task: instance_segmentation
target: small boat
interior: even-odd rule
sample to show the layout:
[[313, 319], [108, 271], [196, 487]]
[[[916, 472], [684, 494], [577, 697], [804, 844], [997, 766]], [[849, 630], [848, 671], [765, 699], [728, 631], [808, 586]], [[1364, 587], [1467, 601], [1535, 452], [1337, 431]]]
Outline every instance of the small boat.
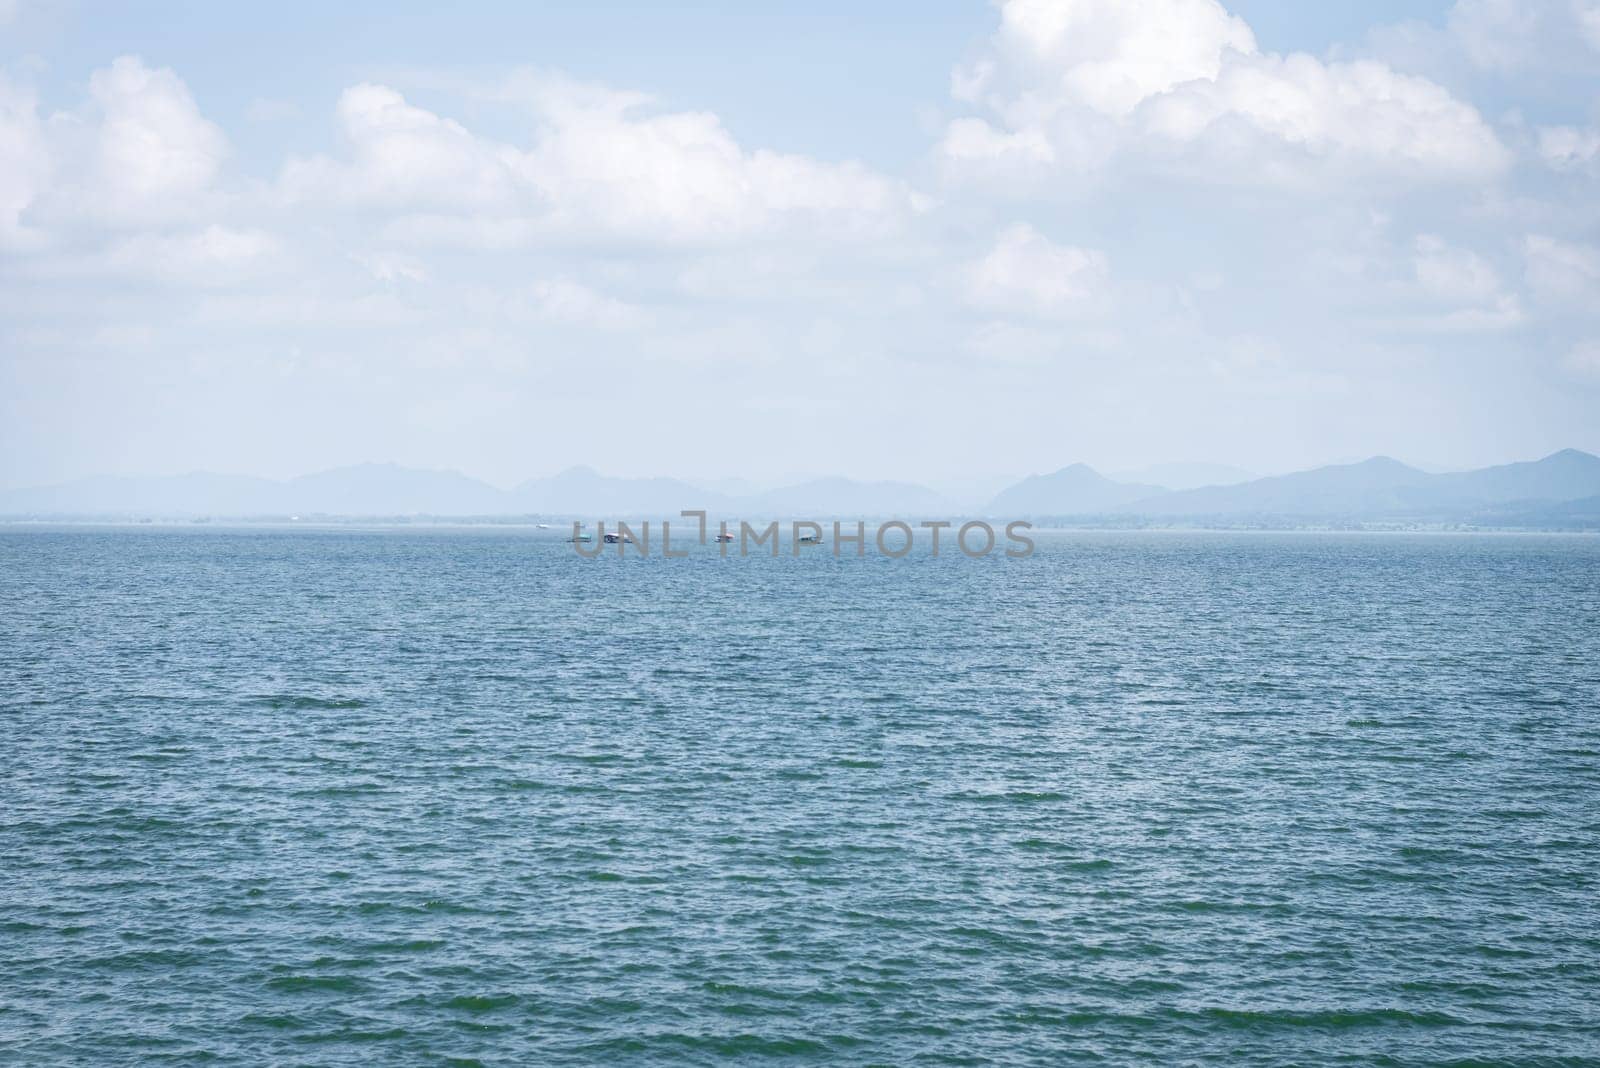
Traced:
[[567, 539], [569, 543], [581, 542], [586, 543], [593, 541], [593, 535], [589, 533], [585, 532], [576, 535]]
[[624, 533], [616, 532], [608, 532], [604, 534], [604, 540], [606, 544], [634, 544], [634, 540], [631, 536]]
[[714, 539], [717, 543], [730, 543], [736, 540], [732, 533], [722, 532], [716, 535]]

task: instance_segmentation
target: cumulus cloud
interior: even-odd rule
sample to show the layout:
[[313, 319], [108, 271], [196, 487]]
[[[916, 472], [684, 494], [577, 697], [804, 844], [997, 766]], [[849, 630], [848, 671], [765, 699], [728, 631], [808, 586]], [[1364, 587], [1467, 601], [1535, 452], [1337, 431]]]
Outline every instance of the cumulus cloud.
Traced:
[[229, 147], [220, 129], [202, 116], [186, 85], [170, 70], [148, 68], [140, 59], [124, 56], [90, 75], [88, 102], [80, 109], [41, 117], [33, 93], [0, 80], [0, 240], [36, 246], [44, 244], [49, 232], [93, 223], [118, 228], [168, 224], [194, 218], [205, 206]]
[[584, 233], [670, 241], [713, 241], [807, 227], [813, 236], [858, 237], [884, 233], [918, 210], [922, 203], [902, 184], [854, 163], [833, 163], [741, 146], [713, 114], [702, 112], [662, 112], [649, 97], [550, 79], [521, 79], [519, 101], [533, 113], [536, 130], [529, 146], [502, 144], [409, 102], [395, 89], [367, 84], [345, 91], [337, 111], [349, 152], [343, 160], [324, 157], [292, 161], [283, 173], [282, 188], [295, 202], [326, 201], [409, 212], [402, 235], [487, 244], [516, 244], [541, 235]]
[[1592, 172], [1600, 167], [1600, 129], [1569, 126], [1543, 127], [1538, 132], [1538, 153], [1545, 163], [1557, 171], [1570, 172]]
[[[1042, 178], [1032, 202], [979, 181], [933, 204], [901, 178], [857, 163], [770, 150], [710, 112], [671, 106], [650, 96], [523, 71], [493, 85], [438, 73], [425, 96], [400, 83], [352, 85], [336, 98], [240, 101], [240, 169], [229, 165], [229, 142], [176, 74], [125, 56], [79, 82], [79, 97], [41, 102], [24, 82], [0, 81], [0, 291], [15, 338], [57, 331], [59, 348], [91, 353], [136, 336], [143, 351], [255, 360], [311, 395], [337, 377], [429, 401], [434, 386], [405, 377], [422, 367], [504, 374], [525, 384], [580, 377], [596, 366], [692, 365], [741, 404], [754, 394], [801, 408], [899, 388], [914, 363], [916, 388], [959, 400], [998, 383], [1017, 383], [1014, 409], [1078, 391], [1091, 378], [1112, 395], [1158, 396], [1150, 426], [1205, 406], [1192, 389], [1330, 396], [1329, 368], [1354, 366], [1356, 389], [1454, 382], [1469, 351], [1474, 372], [1560, 376], [1598, 362], [1576, 339], [1593, 338], [1600, 276], [1585, 189], [1600, 150], [1588, 123], [1533, 132], [1540, 156], [1572, 178], [1505, 168], [1508, 153], [1477, 111], [1441, 86], [1494, 86], [1496, 108], [1549, 101], [1480, 75], [1414, 78], [1411, 64], [1264, 53], [1247, 24], [1211, 0], [1006, 0], [983, 52], [953, 75], [958, 109], [935, 137], [952, 174]], [[287, 133], [308, 144], [320, 113], [338, 135], [331, 148], [259, 165]], [[778, 372], [800, 354], [814, 359], [806, 398]], [[538, 387], [553, 419], [581, 411], [581, 401]], [[1088, 175], [1069, 211], [1052, 192]], [[1465, 179], [1503, 177], [1488, 193]]]
[[337, 103], [337, 118], [350, 155], [340, 162], [326, 157], [290, 160], [282, 176], [283, 191], [295, 202], [313, 201], [385, 209], [436, 209], [512, 211], [526, 189], [517, 176], [525, 161], [517, 150], [475, 136], [460, 124], [408, 103], [396, 89], [365, 83], [346, 90]]
[[[1142, 102], [1188, 81], [1217, 78], [1227, 53], [1254, 54], [1257, 45], [1247, 25], [1210, 0], [1155, 0], [1139, 6], [1104, 0], [1004, 0], [993, 53], [955, 75], [957, 98], [996, 102], [1015, 126], [1043, 118], [1075, 101], [1102, 115], [1126, 117]], [[1019, 82], [1032, 94], [1007, 92]]]
[[1600, 248], [1543, 235], [1529, 235], [1523, 243], [1528, 283], [1537, 295], [1549, 301], [1582, 305], [1592, 309], [1600, 306]]
[[1526, 59], [1537, 36], [1542, 16], [1535, 5], [1516, 0], [1461, 0], [1451, 10], [1448, 20], [1449, 29], [1462, 46], [1465, 54], [1473, 63], [1481, 67], [1507, 69], [1518, 66]]
[[214, 224], [192, 232], [137, 234], [116, 240], [104, 252], [83, 262], [86, 269], [127, 277], [210, 287], [232, 284], [257, 275], [281, 262], [283, 254], [281, 243], [273, 236], [258, 229], [236, 229]]
[[24, 214], [50, 180], [51, 159], [38, 113], [36, 98], [30, 90], [15, 85], [0, 74], [0, 248], [9, 247], [16, 248], [38, 241], [39, 235], [24, 222]]
[[1478, 68], [1504, 73], [1514, 72], [1535, 66], [1579, 69], [1600, 67], [1600, 0], [1457, 0], [1447, 19], [1448, 32], [1467, 59]]
[[1488, 260], [1472, 250], [1455, 246], [1437, 235], [1420, 235], [1415, 241], [1412, 265], [1415, 289], [1419, 298], [1417, 311], [1405, 325], [1443, 331], [1499, 330], [1520, 325], [1526, 319], [1521, 300], [1505, 287], [1499, 274]]
[[1240, 181], [1297, 181], [1329, 169], [1343, 176], [1377, 174], [1422, 180], [1470, 180], [1494, 174], [1507, 166], [1508, 153], [1476, 110], [1430, 80], [1399, 73], [1378, 61], [1327, 62], [1306, 54], [1261, 53], [1248, 26], [1213, 0], [1159, 0], [1136, 6], [1112, 0], [1002, 0], [1001, 26], [983, 57], [955, 73], [954, 94], [987, 114], [952, 121], [940, 149], [946, 161], [986, 166], [1006, 157], [1023, 165], [1060, 171], [1090, 170], [1121, 154], [1204, 168], [1209, 175]]
[[1069, 317], [1082, 314], [1103, 297], [1109, 272], [1105, 255], [1100, 251], [1056, 244], [1026, 224], [1017, 224], [1000, 233], [990, 251], [970, 266], [967, 273], [969, 301], [977, 306], [1001, 312], [1017, 312], [1047, 318]]
[[985, 120], [974, 118], [957, 118], [948, 123], [940, 149], [948, 159], [964, 163], [982, 163], [991, 162], [1018, 167], [1050, 164], [1056, 160], [1056, 152], [1049, 138], [1036, 128], [1013, 131], [998, 130]]
[[170, 70], [148, 68], [136, 57], [122, 57], [90, 77], [90, 156], [83, 208], [102, 213], [116, 222], [144, 222], [182, 216], [192, 208], [197, 196], [209, 190], [227, 153], [227, 141], [219, 128], [202, 116], [186, 85]]

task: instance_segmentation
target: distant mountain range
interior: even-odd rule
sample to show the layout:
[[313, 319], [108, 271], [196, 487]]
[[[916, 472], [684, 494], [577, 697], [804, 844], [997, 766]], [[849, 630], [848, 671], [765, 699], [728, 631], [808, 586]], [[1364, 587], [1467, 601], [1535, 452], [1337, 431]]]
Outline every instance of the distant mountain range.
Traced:
[[733, 481], [706, 488], [671, 478], [612, 478], [580, 466], [504, 490], [453, 471], [421, 470], [380, 463], [345, 467], [284, 481], [204, 473], [164, 477], [97, 477], [51, 486], [0, 492], [0, 515], [15, 518], [180, 518], [580, 516], [594, 518], [672, 516], [687, 508], [746, 518], [915, 517], [979, 513], [997, 517], [1129, 525], [1160, 523], [1283, 524], [1352, 521], [1454, 522], [1504, 526], [1600, 527], [1600, 457], [1569, 448], [1536, 461], [1451, 473], [1431, 474], [1386, 457], [1271, 477], [1242, 480], [1243, 471], [1194, 465], [1167, 465], [1180, 483], [1208, 471], [1221, 475], [1221, 483], [1173, 490], [1157, 483], [1109, 479], [1083, 463], [1027, 478], [1002, 490], [985, 508], [964, 508], [923, 485], [824, 478], [762, 492]]
[[1488, 522], [1492, 517], [1582, 515], [1584, 510], [1555, 507], [1600, 495], [1600, 457], [1570, 448], [1538, 460], [1454, 473], [1430, 474], [1388, 457], [1229, 484], [1174, 491], [1110, 481], [1080, 463], [1048, 475], [1026, 479], [996, 496], [990, 512], [1041, 517], [1121, 516], [1130, 519], [1386, 520]]
[[1037, 514], [1056, 515], [1108, 513], [1118, 511], [1138, 501], [1168, 492], [1161, 486], [1113, 481], [1081, 462], [1046, 475], [1031, 476], [999, 493], [988, 508], [994, 514], [1032, 515]]

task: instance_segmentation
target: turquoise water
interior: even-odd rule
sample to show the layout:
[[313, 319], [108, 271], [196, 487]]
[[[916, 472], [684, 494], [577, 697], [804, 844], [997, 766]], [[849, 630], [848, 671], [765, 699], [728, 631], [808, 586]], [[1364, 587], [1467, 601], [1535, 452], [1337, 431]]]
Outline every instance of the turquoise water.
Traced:
[[1600, 1042], [1600, 540], [1562, 537], [1125, 534], [1044, 535], [1033, 559], [796, 559], [580, 560], [554, 532], [147, 530], [0, 533], [0, 1062], [8, 1064], [807, 1064], [1596, 1064]]

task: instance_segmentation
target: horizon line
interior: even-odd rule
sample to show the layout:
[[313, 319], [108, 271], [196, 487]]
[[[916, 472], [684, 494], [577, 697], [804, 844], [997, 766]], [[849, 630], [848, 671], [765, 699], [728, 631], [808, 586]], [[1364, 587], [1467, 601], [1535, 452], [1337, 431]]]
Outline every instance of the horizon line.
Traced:
[[[825, 481], [842, 481], [860, 485], [891, 485], [932, 489], [928, 482], [1008, 480], [1015, 482], [1052, 475], [1080, 466], [1109, 481], [1119, 481], [1118, 476], [1139, 475], [1161, 467], [1228, 468], [1242, 475], [1238, 482], [1250, 482], [1331, 468], [1351, 467], [1376, 461], [1392, 461], [1425, 474], [1466, 473], [1523, 463], [1539, 463], [1567, 453], [1596, 457], [1600, 455], [1571, 445], [1531, 458], [1513, 459], [1473, 466], [1444, 468], [1409, 461], [1381, 451], [1356, 459], [1339, 459], [1302, 466], [1261, 472], [1217, 460], [1167, 460], [1139, 464], [1099, 465], [1076, 459], [1052, 468], [1022, 474], [944, 475], [929, 477], [868, 477], [839, 474], [785, 475], [768, 488], [751, 491], [758, 494]], [[587, 463], [575, 463], [546, 474], [531, 474], [509, 485], [473, 474], [459, 467], [419, 466], [392, 460], [368, 460], [319, 467], [295, 475], [280, 476], [197, 467], [168, 473], [99, 471], [70, 477], [0, 486], [0, 493], [61, 488], [95, 480], [172, 480], [201, 476], [258, 481], [281, 485], [319, 476], [371, 468], [396, 470], [411, 473], [455, 476], [501, 492], [513, 492], [526, 485], [579, 472], [612, 481], [676, 481], [690, 484], [724, 482], [772, 482], [755, 475], [608, 474]], [[740, 496], [720, 490], [701, 490], [721, 496]]]

